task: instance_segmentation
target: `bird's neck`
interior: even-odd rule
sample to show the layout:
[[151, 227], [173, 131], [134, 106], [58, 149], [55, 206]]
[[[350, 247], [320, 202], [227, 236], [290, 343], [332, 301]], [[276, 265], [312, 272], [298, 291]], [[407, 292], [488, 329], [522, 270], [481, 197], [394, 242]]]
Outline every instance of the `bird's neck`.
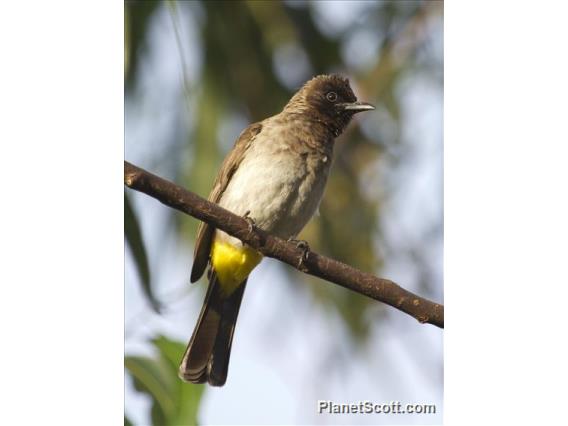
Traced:
[[316, 130], [322, 133], [322, 135], [332, 138], [338, 137], [343, 131], [348, 121], [344, 122], [343, 120], [333, 119], [306, 108], [302, 110], [283, 110], [285, 114], [295, 118], [299, 121], [308, 124]]
[[320, 117], [297, 112], [290, 112], [284, 111], [275, 117], [277, 123], [287, 129], [287, 134], [293, 134], [294, 138], [287, 138], [291, 141], [301, 141], [301, 145], [295, 147], [304, 151], [301, 152], [307, 152], [312, 151], [328, 157], [332, 156], [335, 136], [333, 129], [323, 120]]

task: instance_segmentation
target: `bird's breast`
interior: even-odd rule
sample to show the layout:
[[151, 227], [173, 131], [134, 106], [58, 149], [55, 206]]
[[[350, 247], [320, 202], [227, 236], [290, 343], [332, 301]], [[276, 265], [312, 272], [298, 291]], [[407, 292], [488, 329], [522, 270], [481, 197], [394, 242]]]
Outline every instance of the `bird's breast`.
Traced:
[[322, 197], [331, 163], [331, 155], [276, 143], [265, 143], [252, 146], [232, 177], [218, 204], [238, 215], [248, 214], [260, 228], [284, 238], [289, 238], [297, 235], [317, 210]]

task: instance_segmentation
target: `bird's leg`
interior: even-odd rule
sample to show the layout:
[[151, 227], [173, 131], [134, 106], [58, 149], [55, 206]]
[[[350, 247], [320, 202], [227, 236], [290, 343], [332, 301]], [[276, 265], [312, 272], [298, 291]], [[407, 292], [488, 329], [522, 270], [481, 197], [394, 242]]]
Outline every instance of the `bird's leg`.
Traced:
[[302, 266], [305, 260], [307, 260], [310, 252], [310, 248], [308, 242], [304, 240], [298, 240], [292, 237], [287, 240], [289, 241], [288, 242], [296, 243], [296, 247], [302, 249], [302, 254], [298, 263], [297, 267], [299, 270]]

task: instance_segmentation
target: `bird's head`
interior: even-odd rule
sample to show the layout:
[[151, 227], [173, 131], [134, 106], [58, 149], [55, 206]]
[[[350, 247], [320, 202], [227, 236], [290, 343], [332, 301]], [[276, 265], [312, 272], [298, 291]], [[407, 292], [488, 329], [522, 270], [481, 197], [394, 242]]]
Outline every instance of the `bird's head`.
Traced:
[[303, 114], [322, 122], [331, 127], [337, 136], [343, 131], [353, 116], [356, 113], [375, 109], [373, 105], [365, 102], [358, 102], [351, 88], [347, 79], [335, 74], [330, 75], [320, 75], [313, 78], [306, 83], [291, 99], [285, 107], [284, 111], [294, 113]]

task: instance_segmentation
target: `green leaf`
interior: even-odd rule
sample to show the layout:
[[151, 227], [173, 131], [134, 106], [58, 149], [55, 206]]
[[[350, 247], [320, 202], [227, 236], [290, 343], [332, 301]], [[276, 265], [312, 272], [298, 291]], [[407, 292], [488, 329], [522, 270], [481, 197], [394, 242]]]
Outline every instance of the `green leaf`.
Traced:
[[125, 414], [124, 419], [124, 426], [133, 426], [133, 424], [126, 416]]
[[167, 420], [164, 413], [163, 412], [157, 404], [153, 404], [152, 408], [151, 409], [151, 413], [152, 425], [161, 426], [165, 426], [170, 424]]
[[179, 404], [176, 418], [169, 424], [174, 425], [197, 425], [197, 415], [204, 389], [205, 389], [205, 385], [200, 385], [185, 383], [181, 382], [179, 394]]
[[[197, 385], [185, 383], [178, 378], [176, 395], [177, 395], [176, 413], [175, 417], [167, 420], [167, 423], [173, 425], [197, 424], [197, 414], [204, 387], [203, 385]], [[163, 336], [159, 336], [153, 339], [153, 343], [160, 352], [160, 355], [165, 364], [167, 364], [171, 374], [177, 378], [179, 363], [186, 348], [185, 344], [171, 340]]]
[[173, 374], [177, 374], [180, 360], [184, 353], [186, 346], [185, 344], [171, 340], [164, 336], [159, 335], [151, 341], [159, 351], [161, 356], [170, 368]]
[[178, 376], [178, 366], [185, 349], [185, 345], [162, 336], [158, 336], [151, 341], [158, 351], [157, 356], [151, 357], [130, 356], [125, 358], [125, 366], [133, 379], [135, 389], [148, 395], [152, 400], [152, 405], [150, 416], [153, 424], [166, 426], [191, 425], [197, 425], [197, 414], [204, 389], [204, 385], [196, 385], [183, 382]]
[[132, 206], [128, 196], [125, 191], [124, 206], [124, 225], [126, 241], [132, 252], [141, 282], [144, 293], [147, 297], [150, 304], [154, 311], [159, 312], [160, 308], [158, 300], [154, 296], [151, 285], [151, 280], [150, 269], [138, 219]]
[[[152, 417], [167, 419], [176, 415], [176, 384], [169, 370], [165, 364], [159, 360], [158, 361], [151, 358], [135, 356], [130, 356], [125, 358], [125, 367], [131, 375], [134, 381], [134, 386], [136, 390], [143, 392], [149, 395], [153, 402]], [[157, 424], [165, 424], [165, 422], [161, 422]]]

